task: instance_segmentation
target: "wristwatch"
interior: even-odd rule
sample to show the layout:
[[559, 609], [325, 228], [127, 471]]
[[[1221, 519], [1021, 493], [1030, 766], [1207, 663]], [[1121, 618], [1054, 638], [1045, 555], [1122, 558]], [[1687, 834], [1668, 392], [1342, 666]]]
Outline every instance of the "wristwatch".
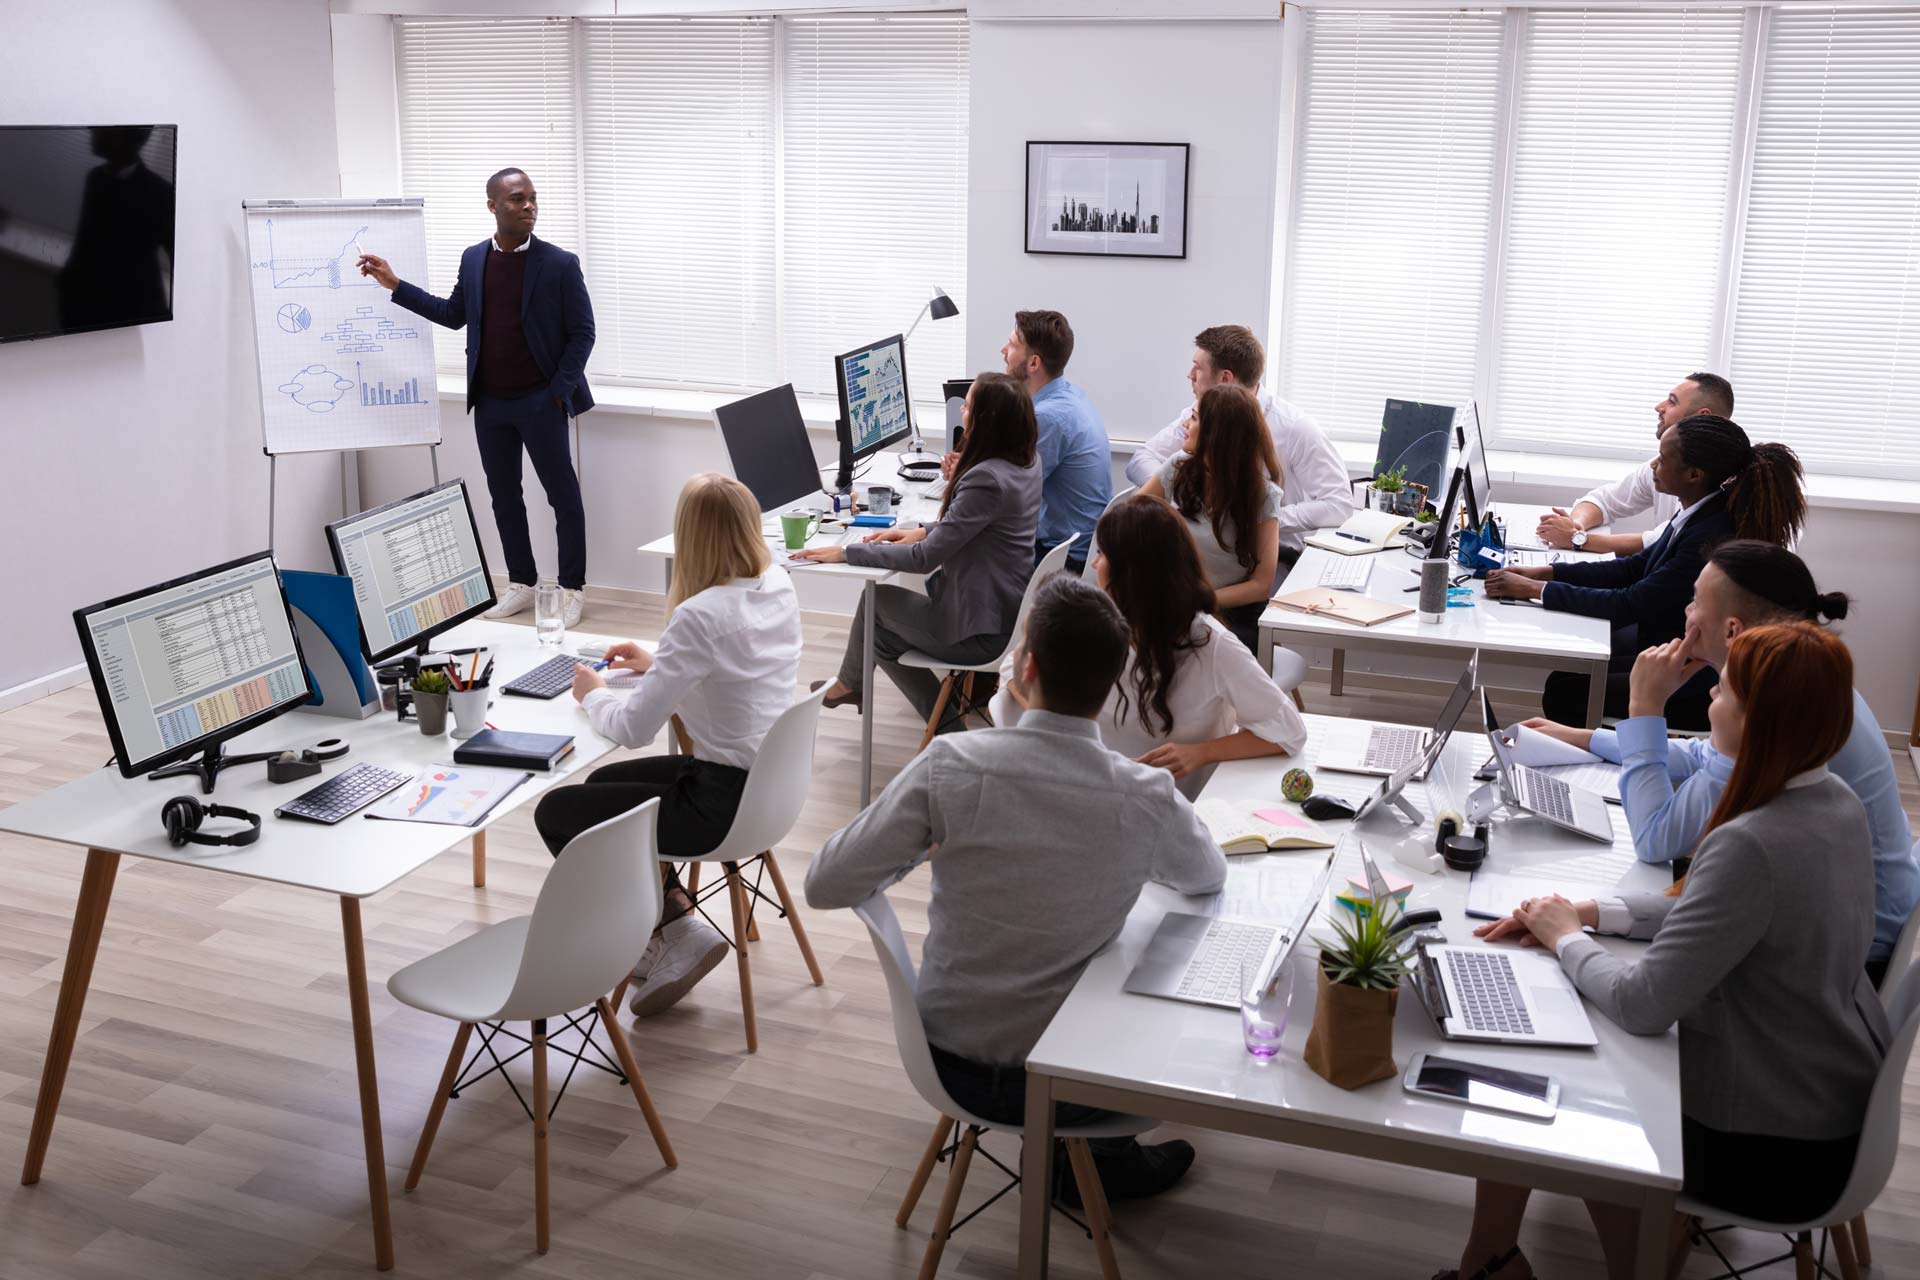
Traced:
[[1584, 548], [1588, 540], [1589, 535], [1587, 530], [1583, 529], [1576, 529], [1571, 536], [1571, 541], [1573, 548], [1578, 549]]

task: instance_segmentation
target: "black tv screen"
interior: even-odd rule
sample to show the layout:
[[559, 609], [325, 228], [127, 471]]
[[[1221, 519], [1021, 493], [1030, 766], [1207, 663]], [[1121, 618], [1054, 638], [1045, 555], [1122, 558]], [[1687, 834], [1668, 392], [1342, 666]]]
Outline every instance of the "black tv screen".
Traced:
[[164, 125], [0, 126], [0, 342], [172, 320], [177, 126]]

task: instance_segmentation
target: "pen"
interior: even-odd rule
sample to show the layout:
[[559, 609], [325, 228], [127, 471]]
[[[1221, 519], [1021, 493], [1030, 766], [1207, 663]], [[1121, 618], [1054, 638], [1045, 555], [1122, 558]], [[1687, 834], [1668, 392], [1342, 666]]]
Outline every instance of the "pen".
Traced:
[[490, 722], [483, 722], [486, 728], [488, 729], [497, 731], [497, 727]]
[[602, 670], [611, 665], [612, 659], [603, 659], [591, 665], [591, 669], [597, 672]]
[[1334, 532], [1335, 536], [1341, 537], [1364, 543], [1370, 541], [1366, 536], [1336, 529]]

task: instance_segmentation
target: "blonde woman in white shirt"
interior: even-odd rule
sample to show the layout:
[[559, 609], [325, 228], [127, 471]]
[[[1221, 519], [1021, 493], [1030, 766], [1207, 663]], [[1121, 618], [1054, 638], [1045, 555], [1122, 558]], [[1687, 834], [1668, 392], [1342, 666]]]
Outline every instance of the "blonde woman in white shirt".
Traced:
[[[671, 860], [697, 857], [717, 847], [731, 827], [753, 760], [770, 727], [793, 701], [802, 642], [796, 598], [788, 574], [771, 563], [757, 505], [745, 486], [731, 478], [707, 472], [690, 478], [680, 494], [674, 518], [676, 557], [666, 628], [652, 654], [633, 641], [618, 642], [606, 650], [610, 666], [636, 675], [625, 689], [613, 689], [592, 667], [576, 666], [573, 692], [597, 731], [626, 747], [648, 745], [677, 712], [693, 743], [693, 754], [643, 757], [598, 768], [583, 783], [552, 789], [536, 805], [535, 826], [555, 857], [580, 832], [657, 797], [661, 800], [657, 829], [660, 853]], [[696, 912], [677, 878], [669, 872], [664, 920], [633, 973], [632, 1012], [646, 1017], [673, 1005], [726, 955], [727, 942]]]
[[[1108, 508], [1097, 526], [1095, 575], [1127, 621], [1132, 644], [1128, 665], [1097, 721], [1106, 747], [1144, 763], [1171, 771], [1182, 794], [1195, 797], [1219, 761], [1298, 753], [1308, 739], [1304, 721], [1286, 694], [1260, 669], [1257, 660], [1214, 615], [1214, 595], [1186, 521], [1163, 500], [1138, 493]], [[996, 725], [1015, 725], [1021, 712], [1007, 667], [992, 705]]]

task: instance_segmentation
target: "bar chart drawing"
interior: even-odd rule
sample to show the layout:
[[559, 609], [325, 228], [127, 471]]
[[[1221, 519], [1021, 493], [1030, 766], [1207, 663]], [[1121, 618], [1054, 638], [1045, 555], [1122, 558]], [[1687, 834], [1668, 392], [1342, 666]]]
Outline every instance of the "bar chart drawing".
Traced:
[[420, 395], [417, 377], [408, 379], [392, 389], [383, 381], [369, 384], [361, 379], [361, 365], [355, 361], [355, 380], [360, 388], [360, 404], [365, 407], [400, 405], [418, 405], [426, 403]]

